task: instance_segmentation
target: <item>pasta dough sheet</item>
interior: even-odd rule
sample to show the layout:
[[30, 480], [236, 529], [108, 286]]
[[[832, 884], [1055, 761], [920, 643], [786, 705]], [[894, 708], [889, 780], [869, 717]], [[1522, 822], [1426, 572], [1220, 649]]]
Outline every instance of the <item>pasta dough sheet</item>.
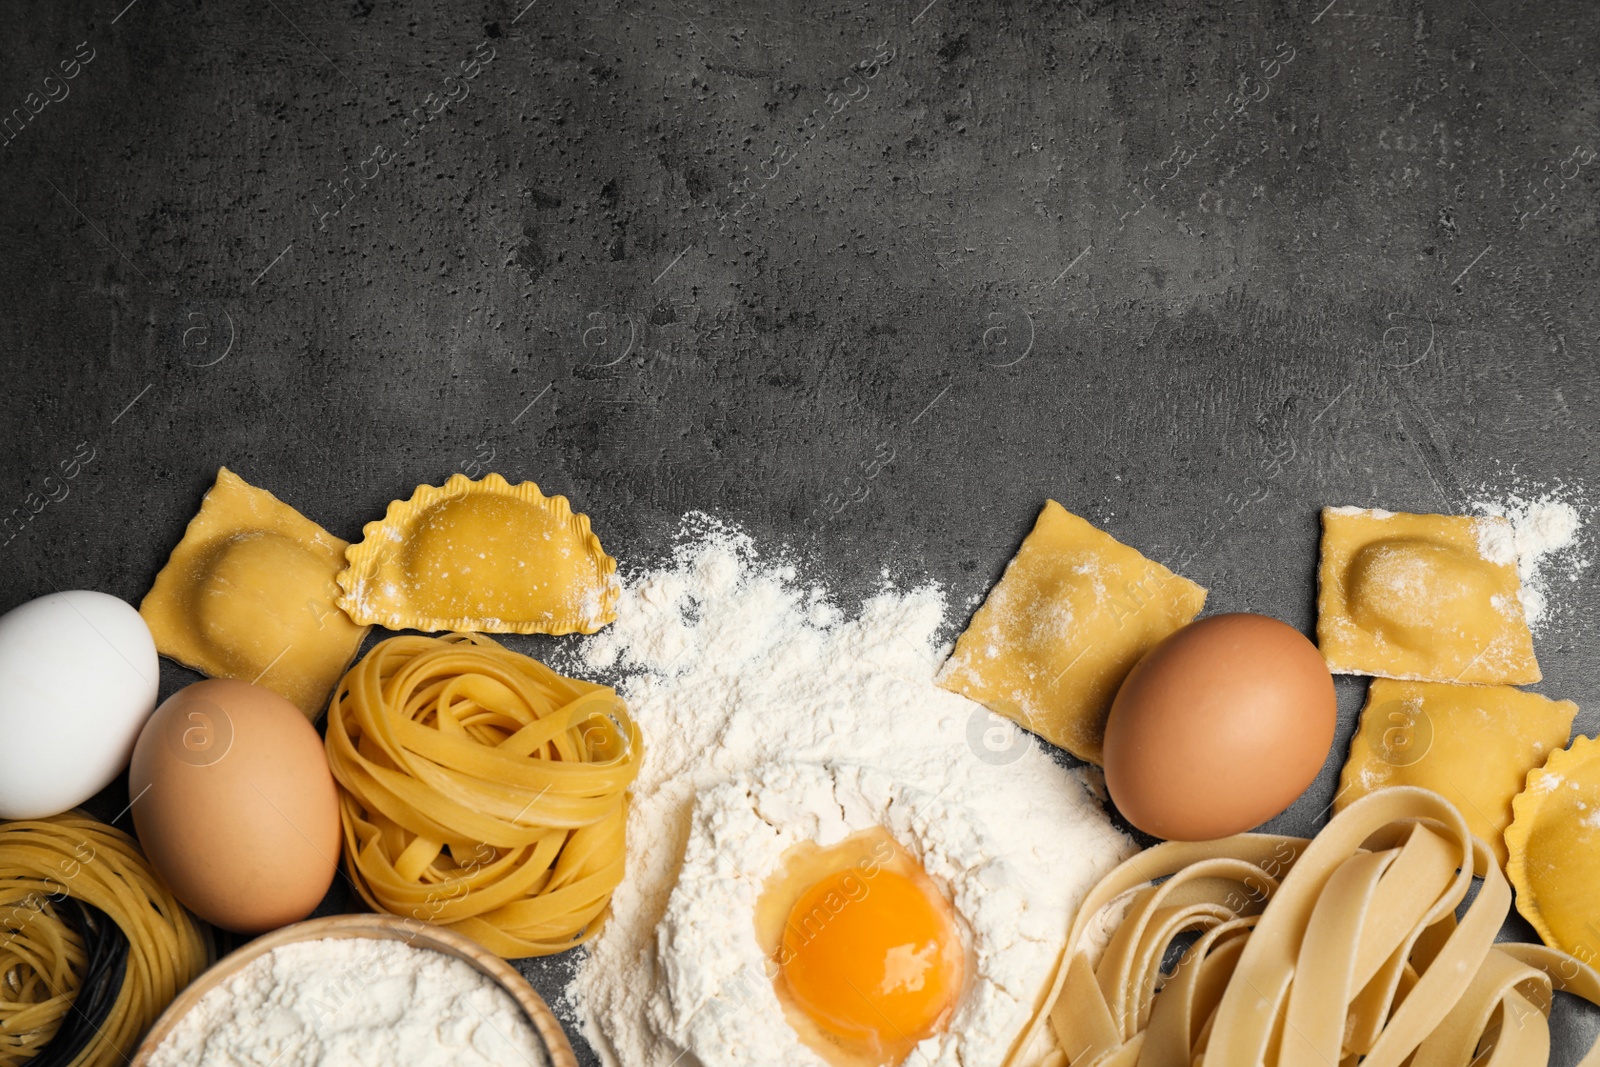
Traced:
[[1541, 678], [1522, 604], [1514, 532], [1504, 518], [1406, 514], [1332, 506], [1323, 510], [1317, 632], [1319, 646], [1333, 672], [1418, 680], [1488, 684], [1527, 684]]
[[1508, 687], [1401, 681], [1378, 678], [1372, 681], [1343, 772], [1335, 810], [1340, 810], [1369, 793], [1393, 785], [1423, 786], [1444, 796], [1460, 809], [1474, 835], [1487, 842], [1503, 867], [1508, 857], [1503, 832], [1512, 820], [1512, 800], [1522, 789], [1528, 774], [1566, 744], [1579, 706]]
[[338, 602], [355, 620], [394, 629], [502, 633], [593, 633], [614, 620], [620, 588], [614, 559], [605, 553], [586, 515], [573, 512], [565, 496], [546, 497], [532, 481], [512, 486], [496, 473], [475, 482], [458, 473], [440, 487], [420, 485], [409, 500], [392, 502], [383, 520], [366, 525], [362, 541], [348, 550], [348, 567], [336, 578], [343, 593]]
[[343, 569], [346, 544], [265, 490], [253, 487], [224, 466], [139, 608], [161, 653], [207, 675], [261, 684], [291, 701], [313, 721], [326, 706], [330, 692], [354, 658], [370, 627], [354, 623], [337, 605], [336, 575]]
[[1117, 688], [1139, 658], [1153, 645], [1192, 620], [1204, 605], [1206, 590], [1142, 555], [1050, 500], [1044, 506], [1033, 529], [956, 644], [937, 684], [978, 702], [1085, 761], [1101, 763], [1105, 721]]

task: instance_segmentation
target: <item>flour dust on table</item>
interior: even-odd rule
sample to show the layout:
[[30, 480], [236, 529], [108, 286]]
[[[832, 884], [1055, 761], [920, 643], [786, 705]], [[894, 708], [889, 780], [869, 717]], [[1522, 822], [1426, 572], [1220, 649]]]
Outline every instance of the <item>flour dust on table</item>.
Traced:
[[1591, 563], [1582, 539], [1583, 515], [1580, 498], [1575, 493], [1531, 490], [1484, 496], [1471, 504], [1476, 513], [1504, 517], [1511, 524], [1525, 616], [1534, 635], [1540, 634], [1567, 601], [1558, 579], [1574, 584]]

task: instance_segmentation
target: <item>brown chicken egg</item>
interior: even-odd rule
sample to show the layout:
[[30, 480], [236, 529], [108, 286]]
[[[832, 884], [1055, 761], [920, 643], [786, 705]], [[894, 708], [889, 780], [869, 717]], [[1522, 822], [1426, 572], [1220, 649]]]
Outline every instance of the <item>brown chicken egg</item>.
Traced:
[[130, 792], [137, 835], [153, 868], [187, 907], [209, 923], [243, 933], [260, 933], [307, 917], [323, 899], [335, 875], [342, 842], [337, 793], [319, 734], [296, 706], [272, 691], [240, 681], [216, 679], [191, 684], [157, 707], [139, 735], [130, 766]]
[[1331, 675], [1320, 652], [1305, 636], [1283, 622], [1260, 615], [1242, 613], [1211, 616], [1190, 624], [1157, 644], [1132, 668], [1113, 701], [1105, 733], [1104, 764], [1107, 788], [1115, 805], [1134, 826], [1157, 837], [1173, 840], [1209, 840], [1247, 831], [1285, 810], [1312, 783], [1331, 749], [1336, 725], [1335, 693]]

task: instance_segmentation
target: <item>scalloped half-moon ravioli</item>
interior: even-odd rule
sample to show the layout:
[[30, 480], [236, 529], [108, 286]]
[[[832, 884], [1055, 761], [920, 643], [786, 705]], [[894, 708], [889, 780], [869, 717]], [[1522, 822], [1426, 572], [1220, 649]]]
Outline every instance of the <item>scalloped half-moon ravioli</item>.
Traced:
[[348, 566], [338, 577], [341, 607], [359, 622], [380, 624], [391, 629], [445, 630], [502, 633], [592, 633], [614, 620], [619, 589], [615, 560], [604, 552], [585, 515], [573, 512], [565, 496], [546, 497], [532, 481], [512, 486], [496, 473], [475, 482], [458, 473], [441, 486], [420, 485], [409, 500], [392, 502], [383, 520], [366, 525], [363, 541], [347, 550]]
[[1516, 905], [1545, 942], [1591, 963], [1600, 949], [1600, 827], [1600, 744], [1593, 738], [1579, 737], [1566, 749], [1553, 753], [1544, 767], [1528, 775], [1526, 788], [1513, 802], [1515, 817], [1504, 836], [1510, 853], [1507, 875], [1516, 889]]

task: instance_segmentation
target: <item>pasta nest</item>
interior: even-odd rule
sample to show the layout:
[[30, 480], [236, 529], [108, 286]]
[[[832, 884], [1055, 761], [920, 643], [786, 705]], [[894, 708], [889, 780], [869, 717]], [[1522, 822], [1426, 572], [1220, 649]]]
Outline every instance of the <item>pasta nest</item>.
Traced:
[[211, 963], [214, 952], [209, 930], [194, 919], [155, 876], [132, 837], [75, 810], [53, 817], [0, 824], [0, 1067], [49, 1062], [67, 1067], [108, 1067], [125, 1063], [149, 1027], [180, 991]]
[[326, 744], [330, 766], [339, 785], [345, 856], [351, 878], [363, 899], [376, 910], [454, 928], [505, 958], [547, 955], [571, 948], [596, 934], [624, 872], [627, 790], [636, 777], [643, 753], [642, 739], [621, 698], [609, 687], [566, 677], [479, 634], [454, 634], [443, 637], [399, 636], [378, 643], [343, 679], [329, 708]]
[[[1511, 902], [1511, 891], [1492, 852], [1470, 833], [1459, 811], [1439, 794], [1413, 787], [1393, 787], [1366, 795], [1341, 812], [1313, 840], [1249, 833], [1214, 842], [1160, 844], [1130, 858], [1090, 893], [1075, 923], [1047, 1015], [1067, 1064], [1106, 1067], [1157, 1064], [1227, 1067], [1332, 1064], [1381, 1067], [1529, 1067], [1549, 1060], [1551, 991], [1558, 989], [1600, 1004], [1600, 973], [1556, 948], [1495, 941]], [[1124, 908], [1102, 953], [1085, 934]], [[1174, 966], [1175, 938], [1193, 937]], [[1600, 1065], [1599, 1046], [1581, 1060], [1583, 1067]]]

